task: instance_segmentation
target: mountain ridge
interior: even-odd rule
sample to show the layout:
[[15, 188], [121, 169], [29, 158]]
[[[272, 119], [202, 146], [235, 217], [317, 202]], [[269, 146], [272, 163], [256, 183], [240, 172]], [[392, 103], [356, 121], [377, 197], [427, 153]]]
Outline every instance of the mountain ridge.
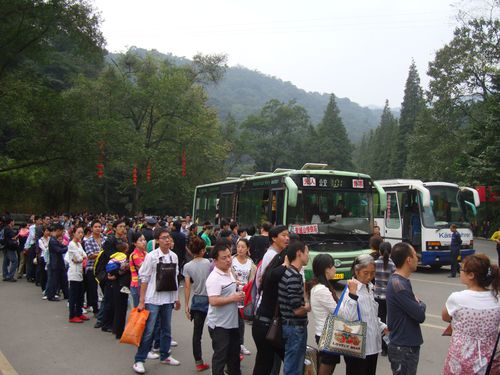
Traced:
[[[206, 86], [208, 97], [208, 104], [216, 108], [220, 119], [224, 121], [230, 115], [239, 123], [245, 120], [249, 115], [258, 114], [266, 102], [272, 99], [277, 99], [283, 102], [294, 101], [306, 109], [311, 119], [311, 123], [315, 126], [321, 121], [330, 97], [329, 93], [310, 92], [300, 88], [291, 82], [239, 65], [228, 67], [220, 82], [215, 85]], [[383, 108], [376, 108], [360, 105], [347, 98], [340, 98], [336, 96], [336, 101], [345, 127], [351, 141], [356, 142], [360, 141], [364, 133], [376, 128], [379, 124]], [[154, 49], [149, 51], [143, 48], [131, 47], [131, 50], [140, 56], [144, 56], [148, 53], [163, 59], [167, 59], [177, 64], [189, 63], [190, 59], [176, 56], [170, 53], [162, 53]], [[393, 110], [395, 116], [399, 115], [399, 110]], [[110, 58], [118, 54], [109, 53]]]

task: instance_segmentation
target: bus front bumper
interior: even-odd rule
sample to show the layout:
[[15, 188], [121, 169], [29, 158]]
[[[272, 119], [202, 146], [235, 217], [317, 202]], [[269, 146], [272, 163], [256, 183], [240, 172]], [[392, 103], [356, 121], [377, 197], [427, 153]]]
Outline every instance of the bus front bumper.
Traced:
[[[423, 265], [437, 266], [446, 265], [451, 265], [451, 256], [449, 250], [445, 250], [443, 251], [425, 251], [421, 253], [421, 258], [420, 263]], [[475, 249], [460, 249], [460, 256], [459, 261], [465, 257], [471, 255], [475, 253]]]

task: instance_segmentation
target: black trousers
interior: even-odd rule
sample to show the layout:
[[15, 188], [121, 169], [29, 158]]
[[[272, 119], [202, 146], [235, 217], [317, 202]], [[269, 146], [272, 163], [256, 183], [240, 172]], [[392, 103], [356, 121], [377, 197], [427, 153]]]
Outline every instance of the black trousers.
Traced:
[[114, 312], [113, 289], [113, 285], [111, 280], [107, 280], [103, 287], [103, 303], [101, 307], [103, 309], [102, 314], [102, 319], [101, 321], [103, 329], [112, 329], [113, 325]]
[[378, 354], [374, 354], [372, 355], [367, 355], [365, 359], [352, 357], [344, 356], [344, 358], [346, 365], [346, 375], [374, 375], [376, 374]]
[[125, 327], [127, 310], [128, 304], [128, 294], [119, 292], [121, 288], [118, 281], [119, 280], [114, 280], [112, 284], [113, 284], [112, 291], [114, 309], [113, 312], [113, 318], [112, 329], [117, 339], [120, 339], [123, 333]]
[[214, 329], [209, 328], [209, 333], [211, 337], [212, 341], [213, 354], [212, 361], [212, 375], [224, 375], [224, 368], [227, 363], [229, 375], [241, 375], [239, 355], [240, 354], [239, 333], [239, 328], [227, 329], [219, 327], [215, 327]]
[[46, 263], [43, 257], [38, 257], [38, 264], [36, 270], [36, 281], [40, 286], [43, 293], [46, 289], [47, 285], [47, 272], [45, 268], [46, 267]]
[[92, 269], [90, 269], [85, 271], [84, 278], [84, 286], [87, 298], [87, 306], [92, 306], [94, 314], [97, 314], [99, 309], [98, 302], [98, 289], [97, 291], [98, 285], [95, 279], [94, 274]]
[[61, 289], [63, 293], [64, 299], [68, 299], [69, 294], [68, 293], [68, 285], [67, 274], [65, 269], [52, 269], [51, 272], [50, 282], [48, 286], [47, 285], [47, 290], [46, 294], [49, 299], [53, 299], [56, 293]]
[[453, 250], [452, 248], [450, 256], [451, 258], [451, 276], [454, 277], [455, 277], [458, 271], [458, 273], [460, 272], [459, 267], [458, 259], [457, 259], [460, 254], [460, 250], [459, 249]]
[[78, 317], [82, 315], [83, 298], [83, 281], [69, 281], [69, 318]]
[[274, 374], [273, 370], [276, 354], [283, 362], [284, 356], [284, 348], [280, 349], [276, 348], [265, 338], [270, 325], [270, 323], [265, 323], [259, 320], [255, 319], [252, 325], [252, 334], [257, 350], [254, 368], [253, 371], [253, 375], [267, 375]]
[[201, 342], [204, 326], [205, 321], [207, 313], [199, 311], [191, 311], [191, 317], [194, 325], [193, 329], [192, 344], [193, 354], [195, 362], [199, 363], [203, 360], [202, 355], [202, 349]]

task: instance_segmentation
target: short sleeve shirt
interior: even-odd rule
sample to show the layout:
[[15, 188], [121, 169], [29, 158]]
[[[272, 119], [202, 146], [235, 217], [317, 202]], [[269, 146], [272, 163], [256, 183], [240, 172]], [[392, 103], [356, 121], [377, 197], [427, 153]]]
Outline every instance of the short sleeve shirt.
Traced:
[[191, 290], [193, 295], [200, 295], [207, 296], [206, 281], [211, 271], [211, 265], [209, 259], [202, 258], [198, 260], [193, 260], [184, 265], [183, 271], [183, 275], [190, 278], [192, 283], [191, 286]]
[[[222, 306], [215, 306], [209, 305], [207, 317], [207, 325], [211, 328], [219, 327], [227, 329], [231, 329], [238, 328], [238, 310], [236, 301]], [[236, 281], [231, 272], [226, 273], [215, 267], [209, 276], [206, 282], [206, 288], [208, 297], [217, 296], [227, 297], [236, 292]]]

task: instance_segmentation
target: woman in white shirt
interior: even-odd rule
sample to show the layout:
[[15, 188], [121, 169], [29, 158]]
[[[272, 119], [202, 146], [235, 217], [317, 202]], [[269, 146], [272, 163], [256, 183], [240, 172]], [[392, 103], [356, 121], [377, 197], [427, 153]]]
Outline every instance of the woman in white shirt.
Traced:
[[[319, 254], [314, 258], [312, 266], [314, 277], [311, 283], [312, 289], [310, 289], [310, 300], [311, 310], [315, 324], [315, 337], [316, 343], [318, 343], [326, 320], [328, 316], [336, 307], [338, 300], [337, 296], [331, 282], [334, 278], [336, 271], [334, 264], [334, 260], [330, 254]], [[321, 353], [318, 375], [330, 375], [334, 372], [336, 364], [340, 363], [340, 355], [324, 353]]]
[[[239, 238], [236, 245], [237, 254], [233, 257], [232, 262], [231, 270], [239, 286], [239, 290], [242, 290], [243, 286], [255, 277], [256, 267], [249, 255], [250, 246], [249, 241], [245, 238]], [[240, 315], [239, 316], [240, 344], [240, 354], [249, 355], [252, 353], [244, 346], [244, 329], [245, 327], [244, 322]]]
[[74, 230], [73, 237], [68, 246], [67, 258], [69, 266], [68, 270], [69, 292], [69, 323], [81, 323], [86, 320], [90, 319], [82, 314], [83, 299], [83, 271], [84, 267], [83, 263], [87, 258], [86, 252], [83, 249], [81, 242], [84, 232], [82, 227], [76, 227]]
[[[466, 290], [452, 293], [448, 299], [442, 311], [442, 319], [451, 323], [453, 331], [443, 373], [447, 375], [458, 374], [484, 374], [493, 353], [498, 333], [498, 327], [500, 323], [500, 303], [498, 296], [500, 289], [500, 274], [498, 266], [492, 265], [488, 257], [483, 254], [475, 254], [466, 257], [461, 265], [460, 274], [460, 281], [467, 286]], [[494, 361], [491, 370], [491, 374], [498, 374], [500, 364]]]
[[370, 254], [364, 254], [357, 257], [353, 263], [352, 269], [353, 279], [348, 280], [348, 294], [346, 293], [340, 305], [338, 316], [351, 321], [358, 320], [358, 305], [360, 312], [361, 320], [367, 323], [366, 344], [366, 355], [365, 359], [346, 356], [344, 358], [346, 365], [346, 375], [374, 375], [376, 371], [378, 355], [381, 351], [381, 337], [383, 332], [388, 333], [386, 324], [382, 322], [378, 316], [378, 303], [375, 301], [372, 281], [375, 275], [375, 260]]

